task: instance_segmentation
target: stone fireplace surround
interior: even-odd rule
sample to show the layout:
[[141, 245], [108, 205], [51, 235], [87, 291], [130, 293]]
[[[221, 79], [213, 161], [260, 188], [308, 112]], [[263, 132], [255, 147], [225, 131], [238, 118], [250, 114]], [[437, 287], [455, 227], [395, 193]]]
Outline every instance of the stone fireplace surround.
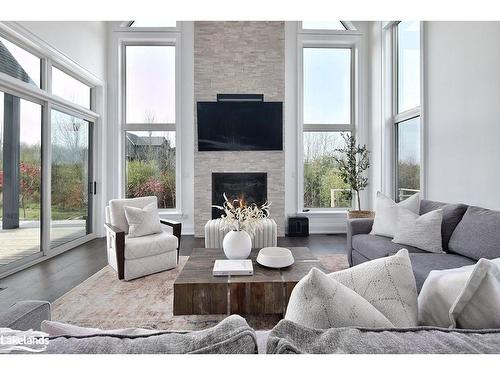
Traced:
[[285, 216], [285, 160], [284, 149], [280, 151], [212, 151], [198, 152], [196, 106], [197, 101], [215, 101], [218, 94], [264, 94], [265, 101], [284, 101], [285, 83], [284, 44], [284, 22], [194, 22], [194, 99], [195, 113], [194, 126], [195, 130], [194, 175], [194, 206], [195, 237], [204, 237], [204, 226], [212, 216], [212, 173], [267, 173], [267, 200], [272, 203], [270, 212], [278, 227], [278, 236], [284, 236]]

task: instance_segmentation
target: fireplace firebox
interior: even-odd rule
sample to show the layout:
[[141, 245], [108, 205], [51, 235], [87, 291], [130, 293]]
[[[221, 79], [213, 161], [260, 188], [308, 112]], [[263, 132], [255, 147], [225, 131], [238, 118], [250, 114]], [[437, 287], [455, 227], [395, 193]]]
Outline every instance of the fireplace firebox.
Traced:
[[[243, 199], [248, 204], [254, 203], [258, 205], [264, 204], [267, 200], [267, 173], [253, 173], [212, 173], [212, 204], [222, 206], [224, 201], [223, 194], [226, 193], [226, 195], [230, 200]], [[223, 212], [216, 208], [212, 208], [212, 219], [220, 218]]]

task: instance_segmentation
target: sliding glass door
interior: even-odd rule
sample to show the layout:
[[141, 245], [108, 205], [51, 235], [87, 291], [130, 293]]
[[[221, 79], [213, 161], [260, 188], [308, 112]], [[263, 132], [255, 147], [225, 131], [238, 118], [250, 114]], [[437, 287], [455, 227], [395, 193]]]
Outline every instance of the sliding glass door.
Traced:
[[51, 210], [50, 233], [50, 247], [53, 248], [83, 237], [92, 232], [92, 196], [93, 192], [92, 165], [92, 123], [83, 119], [52, 109], [51, 114]]
[[96, 192], [93, 177], [93, 126], [99, 123], [99, 114], [94, 107], [102, 105], [101, 82], [86, 71], [69, 62], [66, 58], [34, 40], [27, 42], [28, 37], [19, 33], [6, 24], [2, 23], [0, 39], [0, 278], [39, 258], [53, 256], [93, 238], [93, 196]]
[[41, 220], [42, 176], [41, 167], [42, 153], [41, 148], [42, 126], [42, 106], [38, 104], [4, 92], [0, 92], [0, 267], [28, 258], [40, 255], [41, 245]]
[[[0, 272], [4, 266], [15, 264], [42, 255], [42, 251], [55, 248], [86, 236], [92, 232], [92, 198], [94, 192], [92, 170], [92, 157], [93, 123], [83, 119], [55, 110], [50, 111], [50, 160], [50, 174], [42, 179], [42, 121], [43, 105], [0, 91]], [[44, 201], [42, 192], [44, 188], [50, 189], [50, 214], [47, 206], [42, 205]], [[42, 242], [42, 223], [49, 223], [50, 228]]]

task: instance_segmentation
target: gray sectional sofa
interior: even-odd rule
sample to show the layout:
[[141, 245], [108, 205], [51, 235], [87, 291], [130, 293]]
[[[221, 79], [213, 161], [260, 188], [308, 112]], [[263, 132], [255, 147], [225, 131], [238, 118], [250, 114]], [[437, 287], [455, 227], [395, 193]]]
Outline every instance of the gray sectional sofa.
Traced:
[[[73, 336], [52, 336], [44, 353], [61, 354], [185, 354], [193, 353], [212, 354], [254, 354], [258, 353], [277, 354], [310, 353], [314, 354], [329, 353], [365, 354], [388, 353], [500, 353], [500, 330], [455, 330], [427, 327], [380, 329], [370, 329], [350, 327], [321, 330], [308, 328], [287, 320], [282, 320], [270, 331], [254, 331], [241, 316], [233, 315], [228, 317], [214, 327], [196, 332], [158, 332], [135, 334], [104, 333]], [[0, 326], [20, 330], [40, 330], [42, 321], [50, 319], [50, 303], [42, 301], [24, 301], [16, 304], [6, 311], [0, 314]]]
[[[287, 320], [282, 320], [270, 331], [254, 331], [241, 316], [231, 315], [212, 328], [196, 332], [158, 332], [127, 335], [106, 332], [81, 336], [61, 336], [51, 337], [45, 353], [176, 353], [245, 354], [266, 353], [271, 354], [294, 353], [493, 353], [500, 354], [500, 330], [475, 330], [445, 329], [433, 327], [420, 327], [381, 329], [369, 329], [353, 327], [335, 328], [323, 330], [307, 328]], [[473, 264], [480, 258], [500, 258], [500, 212], [478, 207], [421, 200], [420, 215], [438, 208], [443, 208], [442, 239], [446, 254], [433, 254], [414, 247], [393, 243], [390, 238], [369, 234], [374, 220], [358, 219], [348, 221], [347, 249], [350, 266], [396, 253], [401, 248], [408, 248], [418, 291], [431, 270], [454, 268]], [[40, 330], [42, 320], [50, 320], [50, 303], [41, 301], [26, 301], [17, 303], [6, 311], [0, 313], [0, 326], [18, 330]]]
[[450, 204], [422, 199], [420, 206], [420, 215], [439, 208], [443, 209], [443, 221], [441, 231], [445, 254], [430, 253], [415, 247], [394, 243], [391, 238], [370, 234], [372, 227], [373, 219], [358, 219], [348, 220], [347, 231], [347, 251], [349, 263], [352, 266], [374, 259], [394, 254], [400, 249], [405, 248], [409, 251], [418, 291], [419, 291], [431, 270], [448, 269], [471, 265], [481, 258], [493, 259], [500, 257], [500, 212], [462, 204]]

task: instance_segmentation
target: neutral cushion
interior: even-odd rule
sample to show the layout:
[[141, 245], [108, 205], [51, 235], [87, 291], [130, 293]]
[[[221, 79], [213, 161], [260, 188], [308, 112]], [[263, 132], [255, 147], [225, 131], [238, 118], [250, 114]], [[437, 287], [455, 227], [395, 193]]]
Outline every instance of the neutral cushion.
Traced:
[[444, 252], [448, 250], [448, 244], [453, 232], [458, 224], [462, 219], [464, 214], [466, 211], [468, 206], [464, 204], [449, 204], [441, 202], [426, 200], [421, 200], [420, 207], [420, 216], [434, 210], [439, 209], [443, 210], [443, 219], [441, 229], [443, 248]]
[[351, 257], [352, 255], [352, 266], [356, 265], [369, 261], [369, 259], [368, 259], [359, 253], [355, 250], [352, 250]]
[[158, 213], [156, 203], [152, 202], [143, 208], [139, 208], [126, 206], [124, 208], [125, 214], [129, 227], [128, 238], [147, 236], [153, 234], [160, 233], [162, 230]]
[[46, 353], [95, 354], [154, 354], [158, 353], [173, 354], [193, 353], [216, 354], [252, 354], [257, 353], [256, 337], [254, 331], [241, 316], [233, 315], [228, 317], [214, 327], [200, 331], [184, 333], [163, 331], [152, 334], [130, 336], [126, 335], [105, 333], [98, 333], [85, 336], [62, 336], [50, 338]]
[[473, 329], [481, 329], [500, 328], [500, 257], [496, 262], [482, 258], [474, 265], [453, 269], [437, 271], [431, 271], [422, 288], [419, 298], [419, 324], [443, 327]]
[[124, 267], [124, 276], [125, 280], [130, 280], [141, 277], [168, 270], [177, 267], [177, 251], [170, 251], [164, 253], [151, 256], [133, 259], [126, 259]]
[[433, 270], [438, 270], [454, 268], [470, 265], [475, 263], [475, 261], [469, 258], [456, 254], [446, 254], [424, 253], [410, 253], [409, 255], [412, 265], [418, 291], [420, 291], [424, 282], [429, 274]]
[[420, 216], [404, 208], [398, 208], [398, 220], [395, 234], [392, 242], [398, 243], [404, 245], [414, 246], [423, 250], [435, 253], [443, 253], [441, 230], [443, 211], [440, 209], [434, 210]]
[[112, 225], [128, 233], [128, 223], [125, 215], [124, 206], [132, 207], [143, 208], [147, 205], [154, 202], [157, 206], [157, 197], [153, 196], [149, 196], [147, 197], [143, 197], [123, 199], [114, 199], [109, 202], [110, 212], [110, 220]]
[[125, 259], [133, 259], [152, 256], [155, 255], [176, 250], [178, 246], [178, 241], [177, 237], [162, 231], [163, 232], [141, 237], [134, 237], [126, 236], [125, 243]]
[[402, 202], [396, 203], [391, 199], [378, 191], [375, 206], [376, 207], [374, 220], [371, 232], [370, 234], [391, 237], [393, 237], [396, 229], [398, 214], [398, 207], [405, 208], [418, 215], [420, 206], [420, 194], [418, 193], [411, 196]]
[[417, 325], [417, 294], [415, 281], [407, 249], [402, 249], [395, 255], [366, 262], [342, 271], [335, 272], [328, 275], [331, 278], [341, 283], [352, 290], [365, 299], [380, 312], [396, 327], [409, 327]]
[[359, 234], [352, 237], [352, 248], [368, 259], [375, 259], [395, 254], [400, 250], [404, 248], [408, 250], [409, 253], [427, 253], [426, 251], [411, 246], [403, 245], [392, 242], [391, 238], [387, 237], [370, 235], [368, 234]]
[[451, 237], [449, 244], [449, 250], [454, 252], [477, 260], [481, 258], [491, 259], [500, 257], [500, 211], [494, 211], [478, 207], [470, 206], [457, 226]]
[[316, 354], [431, 354], [500, 353], [500, 330], [453, 330], [430, 327], [396, 328], [374, 329], [346, 327], [321, 330], [308, 328], [287, 320], [282, 320], [270, 331], [267, 347], [267, 354], [305, 353]]
[[372, 327], [393, 327], [392, 323], [379, 311], [364, 298], [352, 290], [326, 275], [317, 268], [313, 268], [304, 278], [299, 281], [292, 291], [284, 318], [311, 328], [327, 328], [353, 326]]

